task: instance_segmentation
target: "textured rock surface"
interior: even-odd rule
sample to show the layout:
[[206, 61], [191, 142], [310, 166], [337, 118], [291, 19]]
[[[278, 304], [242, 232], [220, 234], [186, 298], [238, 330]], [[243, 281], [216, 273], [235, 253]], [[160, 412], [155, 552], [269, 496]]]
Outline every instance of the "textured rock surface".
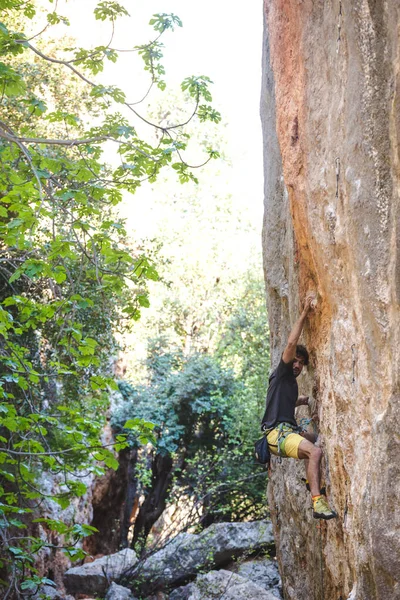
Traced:
[[44, 597], [47, 600], [65, 600], [65, 595], [61, 591], [54, 587], [49, 585], [43, 585], [36, 594], [33, 595], [32, 600], [42, 600]]
[[214, 524], [198, 535], [184, 533], [179, 535], [163, 549], [153, 555], [135, 568], [129, 576], [129, 581], [134, 581], [137, 585], [138, 589], [142, 588], [148, 590], [150, 586], [154, 589], [172, 586], [193, 576], [200, 570], [225, 564], [232, 558], [247, 552], [252, 552], [273, 543], [271, 523], [264, 521], [259, 521], [248, 523], [224, 523]]
[[234, 565], [226, 569], [234, 572], [242, 577], [249, 580], [265, 590], [270, 591], [278, 598], [283, 598], [279, 590], [281, 586], [281, 580], [276, 562], [276, 561], [266, 558], [262, 558], [243, 562], [239, 561]]
[[[40, 487], [47, 496], [41, 504], [37, 516], [46, 516], [53, 519], [59, 519], [71, 526], [76, 523], [89, 524], [93, 522], [93, 507], [101, 501], [101, 495], [106, 493], [106, 486], [102, 483], [118, 476], [122, 480], [121, 468], [115, 473], [112, 469], [108, 470], [103, 478], [97, 478], [92, 474], [83, 476], [79, 473], [78, 478], [80, 482], [86, 484], [87, 490], [82, 496], [72, 499], [70, 504], [66, 509], [62, 509], [59, 504], [50, 498], [60, 492], [60, 488], [64, 480], [64, 474], [52, 475], [45, 473], [41, 474]], [[35, 565], [39, 575], [48, 577], [56, 583], [60, 593], [64, 593], [63, 575], [66, 570], [71, 567], [71, 562], [62, 549], [65, 544], [64, 536], [55, 531], [49, 530], [44, 523], [34, 523], [29, 533], [41, 538], [52, 545], [44, 547], [39, 553]], [[113, 535], [104, 535], [103, 527], [103, 544], [97, 548], [93, 546], [93, 542], [88, 542], [92, 536], [77, 543], [77, 547], [83, 547], [88, 552], [94, 554], [98, 553], [108, 554], [114, 551], [118, 546]], [[110, 444], [112, 440], [112, 431], [108, 424], [102, 433], [102, 440], [104, 444]], [[110, 522], [106, 523], [111, 529]]]
[[313, 394], [312, 412], [320, 432], [320, 442], [324, 452], [323, 474], [339, 519], [317, 527], [311, 518], [311, 503], [299, 480], [305, 467], [294, 461], [275, 464], [268, 492], [285, 595], [289, 600], [371, 600], [400, 598], [400, 476], [399, 298], [400, 294], [399, 244], [399, 96], [400, 88], [399, 3], [380, 0], [331, 0], [324, 2], [289, 0], [265, 0], [266, 37], [264, 51], [264, 76], [261, 108], [265, 145], [265, 198], [264, 257], [274, 367], [291, 325], [299, 313], [299, 301], [309, 289], [318, 289], [319, 298], [316, 312], [303, 335], [311, 354], [311, 365], [300, 383], [300, 393]]
[[112, 581], [110, 588], [109, 588], [105, 597], [105, 600], [136, 600], [131, 591], [127, 588], [119, 585]]
[[219, 600], [223, 598], [223, 600], [277, 600], [273, 594], [245, 578], [226, 570], [220, 570], [218, 571], [212, 571], [204, 575], [199, 575], [194, 582], [184, 587], [179, 588], [170, 594], [169, 600]]
[[[72, 499], [71, 504], [65, 509], [61, 509], [60, 505], [49, 497], [59, 493], [62, 480], [62, 475], [51, 475], [42, 472], [40, 483], [40, 489], [48, 496], [40, 506], [41, 512], [36, 513], [38, 517], [45, 515], [50, 518], [63, 520], [69, 527], [76, 523], [89, 524], [92, 518], [92, 506], [91, 506], [93, 475], [79, 478], [87, 487], [87, 492], [81, 497]], [[29, 531], [30, 535], [37, 536], [50, 545], [44, 547], [38, 554], [35, 564], [39, 575], [47, 577], [55, 582], [60, 594], [64, 593], [63, 576], [64, 571], [71, 567], [71, 562], [62, 549], [65, 544], [64, 536], [56, 531], [48, 530], [45, 523], [33, 523]], [[81, 547], [83, 543], [79, 542], [76, 546]]]
[[104, 595], [109, 585], [110, 581], [118, 579], [123, 571], [130, 568], [138, 561], [135, 552], [130, 549], [126, 549], [113, 555], [105, 556], [90, 563], [69, 569], [64, 575], [64, 582], [66, 590], [72, 594], [79, 594]]

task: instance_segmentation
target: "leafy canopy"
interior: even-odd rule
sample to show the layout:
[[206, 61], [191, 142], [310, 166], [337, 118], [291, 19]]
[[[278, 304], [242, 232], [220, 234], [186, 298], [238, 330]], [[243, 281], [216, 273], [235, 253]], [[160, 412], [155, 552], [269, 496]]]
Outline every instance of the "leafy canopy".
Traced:
[[[75, 522], [46, 518], [47, 509], [57, 503], [63, 510], [87, 490], [82, 473], [100, 475], [105, 467], [117, 468], [116, 453], [128, 444], [123, 434], [108, 448], [100, 441], [110, 390], [115, 389], [110, 360], [118, 348], [113, 334], [139, 318], [142, 307], [149, 306], [147, 282], [159, 279], [153, 258], [131, 242], [116, 209], [124, 194], [132, 193], [146, 181], [153, 182], [165, 168], [172, 168], [181, 183], [197, 179], [183, 155], [190, 138], [183, 128], [192, 120], [218, 122], [221, 116], [211, 107], [210, 79], [199, 76], [186, 78], [182, 85], [184, 101], [192, 104], [190, 116], [182, 122], [165, 126], [151, 120], [134, 104], [128, 103], [123, 89], [97, 81], [107, 61], [115, 64], [121, 52], [113, 47], [113, 34], [108, 44], [90, 48], [78, 48], [73, 41], [51, 41], [51, 26], [70, 21], [57, 12], [57, 3], [50, 0], [44, 29], [36, 25], [39, 14], [36, 1], [0, 0], [0, 253], [0, 534], [2, 538], [1, 585], [9, 598], [34, 591], [43, 581], [34, 569], [35, 555], [45, 547], [52, 557], [61, 550], [74, 560], [83, 556], [78, 541], [92, 530]], [[156, 36], [149, 43], [129, 49], [139, 54], [150, 80], [145, 99], [153, 86], [165, 89], [161, 36], [182, 24], [177, 16], [159, 13], [150, 20]], [[97, 2], [93, 18], [109, 22], [111, 32], [117, 19], [129, 17], [126, 8], [116, 1]], [[152, 439], [152, 425], [139, 418], [133, 425], [141, 444]], [[137, 133], [137, 122], [146, 123], [152, 133], [146, 139]], [[108, 164], [104, 158], [105, 145], [114, 149], [115, 164]], [[49, 492], [45, 477], [52, 477], [58, 484]], [[203, 164], [219, 154], [209, 147]], [[48, 537], [30, 535], [40, 525]]]

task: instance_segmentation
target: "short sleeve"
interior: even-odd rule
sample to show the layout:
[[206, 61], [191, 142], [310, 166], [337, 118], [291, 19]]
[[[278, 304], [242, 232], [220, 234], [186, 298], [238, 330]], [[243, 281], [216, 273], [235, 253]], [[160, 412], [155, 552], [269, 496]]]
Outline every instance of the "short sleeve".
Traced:
[[278, 378], [285, 377], [293, 377], [293, 364], [292, 362], [288, 363], [285, 363], [282, 358], [281, 358], [280, 362], [276, 370], [276, 375]]

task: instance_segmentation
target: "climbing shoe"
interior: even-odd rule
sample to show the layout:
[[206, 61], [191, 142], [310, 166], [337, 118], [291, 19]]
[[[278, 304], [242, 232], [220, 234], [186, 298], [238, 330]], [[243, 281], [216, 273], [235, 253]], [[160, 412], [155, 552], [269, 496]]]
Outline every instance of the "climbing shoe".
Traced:
[[317, 519], [321, 519], [328, 520], [337, 517], [337, 514], [331, 510], [324, 496], [318, 496], [313, 502], [313, 517]]
[[[304, 478], [302, 478], [302, 480], [305, 484], [306, 485], [306, 489], [310, 492], [310, 486], [308, 480]], [[320, 494], [325, 496], [326, 494], [326, 488], [324, 485], [320, 490]]]

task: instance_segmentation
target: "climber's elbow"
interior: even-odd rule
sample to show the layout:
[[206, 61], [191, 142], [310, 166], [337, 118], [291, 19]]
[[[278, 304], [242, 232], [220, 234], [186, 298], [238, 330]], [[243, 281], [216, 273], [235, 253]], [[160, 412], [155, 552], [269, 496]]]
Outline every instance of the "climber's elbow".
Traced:
[[282, 355], [282, 357], [283, 361], [287, 364], [291, 362], [295, 359], [296, 353], [297, 341], [293, 342], [289, 340], [285, 349]]

